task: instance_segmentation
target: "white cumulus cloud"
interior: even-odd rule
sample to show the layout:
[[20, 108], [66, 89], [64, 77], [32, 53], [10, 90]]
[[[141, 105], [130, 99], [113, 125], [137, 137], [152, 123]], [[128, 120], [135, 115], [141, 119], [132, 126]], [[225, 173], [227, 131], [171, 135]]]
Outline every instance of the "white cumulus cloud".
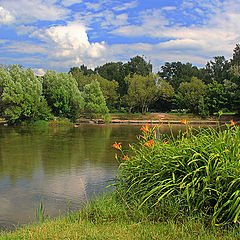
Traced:
[[15, 21], [15, 17], [11, 15], [9, 11], [0, 6], [0, 25], [3, 24], [9, 24], [14, 22]]
[[102, 58], [106, 55], [106, 46], [104, 42], [90, 42], [87, 33], [87, 29], [80, 23], [76, 22], [72, 22], [64, 26], [54, 26], [42, 31], [35, 31], [32, 35], [32, 37], [37, 37], [45, 41], [46, 47], [48, 50], [48, 59], [54, 66], [58, 65], [58, 61], [61, 61], [62, 67], [66, 67], [74, 65], [89, 64], [89, 66], [94, 65], [99, 61], [102, 62]]

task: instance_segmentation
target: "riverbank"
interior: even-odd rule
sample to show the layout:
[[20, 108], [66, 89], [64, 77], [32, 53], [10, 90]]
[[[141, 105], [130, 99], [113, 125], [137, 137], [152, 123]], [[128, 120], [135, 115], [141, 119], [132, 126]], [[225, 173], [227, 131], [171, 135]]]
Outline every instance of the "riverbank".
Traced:
[[[110, 116], [112, 125], [113, 124], [147, 124], [145, 123], [152, 124], [181, 124], [182, 119], [187, 119], [188, 123], [192, 125], [196, 124], [203, 125], [203, 124], [208, 125], [213, 125], [219, 123], [221, 124], [228, 123], [232, 120], [236, 122], [240, 121], [240, 116], [231, 114], [225, 114], [218, 118], [215, 116], [207, 118], [203, 118], [199, 116], [191, 114], [182, 114], [160, 113], [149, 113], [145, 115], [143, 115], [139, 113], [134, 114], [120, 113], [111, 113]], [[101, 119], [78, 119], [76, 123], [76, 125], [78, 125], [82, 123], [99, 124], [103, 124], [105, 122]]]
[[213, 229], [205, 226], [201, 219], [194, 218], [176, 219], [162, 219], [157, 222], [149, 221], [148, 217], [145, 213], [127, 205], [121, 197], [115, 195], [113, 192], [112, 194], [101, 197], [86, 205], [86, 206], [82, 211], [51, 220], [47, 219], [42, 223], [35, 223], [32, 225], [23, 227], [11, 233], [1, 232], [0, 235], [1, 239], [32, 239], [36, 240], [53, 239], [112, 239], [120, 239], [124, 240], [129, 239], [179, 239], [207, 239], [211, 240], [218, 239], [239, 239], [240, 233], [238, 228], [232, 228], [228, 229], [218, 228]]
[[[223, 123], [228, 123], [232, 120], [235, 122], [240, 122], [240, 116], [232, 114], [225, 114], [218, 118], [215, 116], [207, 118], [203, 118], [199, 116], [192, 114], [183, 114], [161, 113], [149, 113], [145, 115], [138, 113], [131, 114], [123, 113], [110, 113], [110, 119], [111, 119], [110, 123], [115, 124], [130, 124], [139, 125], [148, 123], [149, 124], [181, 124], [182, 119], [188, 119], [189, 124], [193, 125], [197, 124], [201, 125], [205, 124], [206, 125], [214, 125], [218, 123], [225, 124]], [[71, 125], [76, 127], [81, 124], [103, 124], [106, 122], [102, 119], [92, 119], [80, 118], [74, 123], [67, 119], [62, 119], [54, 118], [53, 120], [45, 123], [46, 125], [53, 126], [62, 126]], [[0, 125], [8, 126], [7, 122], [3, 119], [0, 119]], [[36, 121], [37, 123], [45, 122], [40, 120], [41, 121]], [[33, 124], [34, 126], [38, 126], [38, 124]]]

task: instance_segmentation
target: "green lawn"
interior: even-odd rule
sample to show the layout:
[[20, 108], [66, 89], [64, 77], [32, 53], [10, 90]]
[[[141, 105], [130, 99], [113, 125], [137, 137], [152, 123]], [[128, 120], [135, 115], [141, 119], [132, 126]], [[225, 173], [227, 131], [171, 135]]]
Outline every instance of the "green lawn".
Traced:
[[218, 239], [240, 239], [239, 228], [227, 229], [213, 229], [205, 226], [200, 219], [180, 219], [174, 220], [153, 222], [148, 220], [148, 216], [143, 213], [133, 209], [128, 208], [124, 202], [112, 194], [97, 199], [83, 209], [82, 212], [75, 213], [53, 220], [48, 219], [41, 223], [36, 223], [32, 225], [23, 227], [11, 233], [2, 232], [0, 235], [1, 239], [37, 239], [109, 239], [121, 239], [125, 240], [140, 239], [174, 239], [178, 240], [183, 239], [190, 239], [194, 240], [199, 239], [207, 239], [211, 240]]

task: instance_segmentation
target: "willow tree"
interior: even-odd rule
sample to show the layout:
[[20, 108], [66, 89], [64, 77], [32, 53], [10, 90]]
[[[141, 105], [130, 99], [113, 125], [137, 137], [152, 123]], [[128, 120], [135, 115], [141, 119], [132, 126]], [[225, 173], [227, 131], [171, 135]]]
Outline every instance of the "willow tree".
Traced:
[[48, 103], [52, 110], [52, 113], [56, 116], [66, 117], [74, 120], [80, 116], [83, 111], [84, 107], [84, 101], [82, 96], [77, 86], [77, 81], [70, 75], [72, 74], [62, 73], [57, 74], [56, 71], [47, 71], [43, 78], [43, 86], [44, 94]]
[[26, 71], [24, 70], [20, 70], [18, 66], [14, 65], [7, 70], [0, 69], [0, 76], [2, 84], [1, 96], [0, 100], [1, 110], [1, 114], [9, 123], [14, 124], [19, 123], [23, 121], [40, 120], [47, 120], [50, 116], [50, 110], [45, 99], [42, 94], [42, 81], [35, 76], [33, 71], [29, 67]]

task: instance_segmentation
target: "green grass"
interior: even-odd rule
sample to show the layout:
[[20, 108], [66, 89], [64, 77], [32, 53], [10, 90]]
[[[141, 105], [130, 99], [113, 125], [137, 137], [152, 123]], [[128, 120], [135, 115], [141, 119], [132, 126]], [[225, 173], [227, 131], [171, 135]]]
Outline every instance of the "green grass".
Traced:
[[76, 213], [72, 213], [68, 216], [64, 216], [54, 220], [47, 219], [42, 223], [36, 223], [30, 226], [23, 227], [11, 233], [2, 232], [0, 235], [1, 239], [57, 239], [130, 239], [174, 239], [178, 240], [185, 239], [207, 239], [211, 240], [218, 239], [239, 239], [240, 235], [239, 230], [235, 228], [224, 229], [218, 228], [214, 230], [205, 226], [200, 220], [187, 218], [175, 220], [169, 219], [169, 221], [160, 221], [156, 222], [148, 220], [147, 215], [135, 208], [130, 209], [126, 204], [126, 202], [115, 192], [113, 194], [98, 198], [89, 204], [80, 212]]
[[239, 222], [240, 208], [240, 132], [238, 127], [225, 126], [224, 128], [205, 128], [193, 129], [186, 124], [186, 132], [180, 133], [176, 138], [173, 134], [167, 135], [160, 134], [157, 129], [148, 129], [147, 125], [143, 130], [144, 131], [137, 144], [131, 147], [131, 151], [127, 153], [120, 148], [123, 156], [128, 155], [127, 160], [122, 162], [119, 169], [119, 174], [116, 180], [116, 185], [118, 190], [130, 205], [137, 206], [139, 210], [144, 207], [147, 211], [151, 219], [156, 220], [163, 218], [176, 218], [188, 216], [200, 216], [206, 224], [215, 226], [236, 224]]

